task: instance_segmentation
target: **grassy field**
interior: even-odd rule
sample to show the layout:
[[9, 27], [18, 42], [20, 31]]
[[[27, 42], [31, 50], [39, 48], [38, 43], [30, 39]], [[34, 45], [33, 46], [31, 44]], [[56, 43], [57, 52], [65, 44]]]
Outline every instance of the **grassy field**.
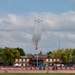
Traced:
[[72, 73], [0, 73], [0, 75], [75, 75], [74, 73], [70, 74]]

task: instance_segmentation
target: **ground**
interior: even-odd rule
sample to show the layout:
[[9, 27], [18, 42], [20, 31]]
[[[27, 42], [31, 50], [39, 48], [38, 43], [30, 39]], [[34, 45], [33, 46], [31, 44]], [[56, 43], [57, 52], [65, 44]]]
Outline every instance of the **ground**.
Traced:
[[[11, 73], [0, 73], [0, 75], [41, 75], [41, 73], [13, 73], [15, 74]], [[42, 73], [42, 75], [75, 75], [74, 73], [70, 74], [72, 73]]]

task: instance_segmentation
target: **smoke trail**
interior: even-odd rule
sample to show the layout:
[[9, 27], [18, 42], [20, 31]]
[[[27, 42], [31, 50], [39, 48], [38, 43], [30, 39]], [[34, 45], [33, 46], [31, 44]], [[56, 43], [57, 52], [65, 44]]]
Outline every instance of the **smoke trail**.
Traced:
[[35, 20], [34, 27], [34, 31], [33, 35], [32, 40], [34, 43], [35, 45], [38, 41], [39, 43], [39, 41], [41, 38], [41, 27], [42, 23], [41, 25], [42, 21], [43, 20], [37, 19], [39, 20]]

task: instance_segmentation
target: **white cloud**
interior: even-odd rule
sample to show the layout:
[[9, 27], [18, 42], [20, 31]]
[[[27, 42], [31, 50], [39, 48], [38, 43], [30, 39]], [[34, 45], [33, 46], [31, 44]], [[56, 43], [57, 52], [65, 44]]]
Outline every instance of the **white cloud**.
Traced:
[[60, 44], [61, 48], [65, 48], [70, 47], [74, 48], [75, 46], [75, 12], [73, 11], [68, 12], [59, 14], [50, 13], [48, 12], [40, 13], [40, 14], [33, 12], [35, 13], [31, 13], [23, 15], [10, 14], [10, 13], [2, 15], [0, 15], [0, 40], [1, 44], [0, 42], [0, 47], [21, 47], [26, 50], [24, 51], [27, 53], [34, 53], [36, 52], [33, 45], [32, 39], [34, 24], [35, 19], [38, 19], [39, 18], [43, 20], [42, 27], [42, 37], [40, 41], [39, 42], [39, 47], [38, 52], [40, 52], [40, 50], [44, 52], [47, 52], [51, 50], [58, 49], [59, 45], [59, 40], [60, 42]]

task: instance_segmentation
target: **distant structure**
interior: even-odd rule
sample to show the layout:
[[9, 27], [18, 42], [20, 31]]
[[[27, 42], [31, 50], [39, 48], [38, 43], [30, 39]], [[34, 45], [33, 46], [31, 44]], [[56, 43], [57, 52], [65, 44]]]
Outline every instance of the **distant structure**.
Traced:
[[35, 54], [34, 55], [30, 55], [19, 57], [21, 58], [16, 58], [13, 65], [18, 64], [20, 65], [18, 66], [23, 66], [24, 67], [29, 66], [33, 66], [33, 67], [37, 66], [37, 55], [38, 55], [38, 66], [53, 66], [55, 64], [61, 64], [63, 62], [61, 60], [57, 58], [58, 59], [52, 58], [48, 58], [46, 54]]

